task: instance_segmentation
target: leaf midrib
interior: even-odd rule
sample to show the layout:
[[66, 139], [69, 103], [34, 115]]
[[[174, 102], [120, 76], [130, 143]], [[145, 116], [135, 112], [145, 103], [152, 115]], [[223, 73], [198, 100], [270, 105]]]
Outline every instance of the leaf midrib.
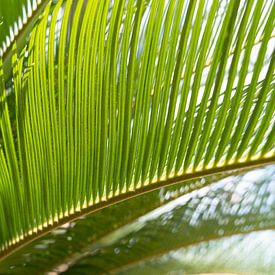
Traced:
[[165, 180], [154, 183], [149, 185], [143, 186], [134, 191], [129, 191], [116, 196], [109, 199], [90, 206], [61, 219], [57, 223], [56, 221], [53, 225], [49, 225], [40, 230], [35, 234], [29, 235], [22, 240], [5, 250], [0, 252], [0, 262], [15, 252], [19, 250], [32, 242], [44, 236], [51, 231], [69, 222], [71, 222], [84, 216], [93, 213], [102, 209], [126, 200], [157, 190], [161, 188], [166, 187], [194, 179], [210, 175], [218, 174], [232, 171], [237, 170], [241, 171], [269, 164], [275, 163], [275, 156], [272, 157], [264, 159], [260, 159], [253, 161], [249, 161], [242, 163], [237, 163], [221, 167], [215, 167], [207, 170], [201, 171], [197, 171], [193, 173], [181, 175], [173, 178], [169, 178]]
[[192, 241], [189, 243], [185, 244], [181, 243], [171, 248], [165, 249], [163, 249], [149, 256], [145, 256], [145, 257], [134, 260], [124, 265], [122, 265], [113, 269], [109, 270], [108, 269], [108, 274], [119, 274], [119, 272], [124, 271], [139, 264], [147, 262], [151, 260], [153, 260], [166, 254], [167, 253], [178, 250], [183, 248], [187, 248], [201, 244], [206, 243], [210, 241], [221, 240], [226, 239], [226, 238], [238, 235], [245, 235], [254, 232], [261, 232], [271, 230], [275, 230], [275, 226], [273, 227], [269, 227], [267, 226], [266, 228], [258, 227], [260, 228], [255, 228], [247, 230], [240, 230], [240, 232], [230, 232], [226, 233], [222, 236], [221, 236], [217, 234], [210, 235], [208, 238], [201, 241], [200, 240], [196, 241]]

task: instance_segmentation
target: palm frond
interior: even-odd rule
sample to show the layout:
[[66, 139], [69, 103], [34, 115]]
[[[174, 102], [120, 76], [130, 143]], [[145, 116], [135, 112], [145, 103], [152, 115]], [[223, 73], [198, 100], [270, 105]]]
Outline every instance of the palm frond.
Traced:
[[275, 158], [274, 135], [275, 106], [274, 101], [274, 66], [275, 62], [274, 35], [275, 3], [271, 1], [183, 1], [134, 0], [124, 1], [108, 1], [60, 0], [55, 3], [49, 3], [33, 29], [27, 46], [18, 54], [14, 43], [12, 60], [13, 84], [7, 85], [0, 62], [0, 98], [1, 102], [0, 133], [0, 211], [1, 223], [0, 242], [2, 255], [14, 247], [16, 243], [33, 237], [48, 228], [95, 208], [102, 203], [106, 204], [166, 185], [201, 175], [264, 163], [273, 162]]
[[[224, 267], [227, 257], [218, 258], [222, 248], [219, 244], [224, 242], [226, 247], [234, 244], [241, 239], [240, 234], [247, 234], [252, 231], [260, 231], [268, 229], [274, 229], [274, 190], [273, 185], [275, 166], [271, 165], [245, 172], [228, 175], [219, 179], [215, 176], [210, 176], [205, 180], [199, 180], [188, 182], [191, 189], [186, 189], [186, 184], [181, 184], [157, 191], [126, 201], [60, 227], [41, 239], [35, 241], [3, 261], [0, 267], [0, 273], [30, 274], [55, 272], [60, 273], [66, 269], [73, 274], [109, 273], [116, 270], [119, 274], [123, 271], [131, 274], [141, 266], [152, 265], [158, 259], [174, 253], [173, 250], [184, 254], [183, 263], [190, 266], [194, 269], [209, 266], [208, 260], [213, 264], [212, 268], [218, 271], [217, 266]], [[238, 250], [242, 247], [241, 242], [232, 249], [237, 253], [247, 256], [244, 263], [239, 263], [237, 267], [229, 264], [227, 272], [239, 272], [255, 259], [256, 253], [258, 258], [262, 250], [256, 249], [250, 255], [244, 254]], [[255, 262], [250, 267], [251, 272], [263, 265], [263, 260]], [[232, 235], [236, 241], [232, 243], [223, 238]], [[193, 265], [194, 261], [201, 261], [201, 265]], [[216, 256], [216, 263], [210, 261]], [[254, 243], [250, 239], [250, 246]], [[208, 251], [208, 256], [203, 258]], [[161, 269], [161, 273], [165, 272]]]

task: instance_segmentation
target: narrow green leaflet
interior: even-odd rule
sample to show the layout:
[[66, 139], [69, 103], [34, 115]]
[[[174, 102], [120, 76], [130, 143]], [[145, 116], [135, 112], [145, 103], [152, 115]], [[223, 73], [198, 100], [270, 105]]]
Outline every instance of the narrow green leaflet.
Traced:
[[[200, 176], [274, 162], [275, 158], [274, 130], [275, 114], [274, 94], [275, 38], [274, 28], [275, 18], [275, 1], [169, 0], [116, 0], [112, 1], [58, 0], [47, 3], [42, 1], [45, 6], [28, 36], [27, 45], [12, 44], [12, 58], [9, 66], [5, 54], [0, 62], [0, 251], [0, 257], [4, 257], [27, 242], [51, 229], [97, 209], [143, 193]], [[36, 1], [20, 3], [35, 11]]]

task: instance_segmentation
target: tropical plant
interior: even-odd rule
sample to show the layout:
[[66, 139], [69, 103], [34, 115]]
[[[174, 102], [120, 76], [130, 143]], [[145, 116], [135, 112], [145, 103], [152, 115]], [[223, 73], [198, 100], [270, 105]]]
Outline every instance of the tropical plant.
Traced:
[[[275, 271], [274, 262], [270, 261], [268, 267], [254, 261], [245, 264], [225, 258], [214, 266], [215, 251], [223, 251], [224, 243], [237, 247], [261, 238], [261, 230], [274, 229], [274, 167], [275, 155], [275, 47], [275, 0], [198, 0], [103, 0], [12, 1], [2, 0], [0, 7], [0, 185], [0, 256], [3, 260], [0, 266], [1, 273], [33, 274], [49, 272], [77, 274], [106, 273], [112, 272], [146, 274], [159, 267], [163, 270], [183, 270], [188, 272], [215, 271], [253, 272], [257, 274]], [[269, 256], [260, 248], [257, 255]], [[235, 239], [218, 239], [236, 234]], [[166, 254], [181, 247], [185, 248], [174, 253]], [[248, 234], [245, 238], [237, 234]], [[195, 260], [195, 267], [189, 264]]]

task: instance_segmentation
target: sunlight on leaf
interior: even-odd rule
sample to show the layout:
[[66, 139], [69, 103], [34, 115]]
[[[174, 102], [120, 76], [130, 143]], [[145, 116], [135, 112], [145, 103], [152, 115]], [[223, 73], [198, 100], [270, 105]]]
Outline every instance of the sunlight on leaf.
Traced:
[[[112, 1], [60, 0], [52, 2], [42, 1], [45, 6], [41, 12], [37, 8], [39, 3], [22, 0], [13, 12], [13, 4], [5, 11], [1, 2], [0, 16], [4, 16], [5, 28], [2, 51], [8, 48], [12, 50], [11, 56], [3, 56], [0, 65], [0, 257], [4, 257], [29, 241], [62, 224], [103, 207], [169, 185], [209, 174], [273, 163], [275, 159], [275, 81], [275, 60], [274, 37], [275, 2], [271, 0], [240, 1], [202, 0], [198, 1], [186, 0], [118, 0]], [[13, 43], [16, 28], [28, 33], [27, 38]], [[5, 14], [10, 11], [12, 23], [21, 21], [22, 28], [10, 25]], [[30, 21], [30, 33], [22, 26]], [[31, 19], [36, 10], [39, 16]]]

